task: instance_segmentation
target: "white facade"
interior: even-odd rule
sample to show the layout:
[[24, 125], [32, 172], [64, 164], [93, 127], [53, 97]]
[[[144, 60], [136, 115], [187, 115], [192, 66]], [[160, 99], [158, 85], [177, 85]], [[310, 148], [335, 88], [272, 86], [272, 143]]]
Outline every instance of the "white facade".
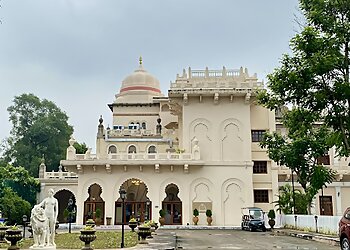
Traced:
[[[89, 151], [82, 155], [76, 153], [73, 144], [75, 139], [70, 139], [66, 160], [62, 160], [61, 165], [70, 172], [46, 173], [43, 169], [41, 174], [42, 190], [52, 187], [57, 191], [65, 189], [73, 194], [77, 207], [77, 223], [83, 223], [90, 216], [94, 217], [97, 209], [102, 210], [103, 224], [107, 223], [107, 217], [111, 218], [111, 224], [121, 224], [121, 201], [118, 196], [120, 188], [127, 189], [126, 210], [126, 220], [133, 216], [141, 220], [150, 219], [158, 220], [159, 210], [163, 208], [167, 213], [166, 218], [167, 224], [192, 224], [192, 211], [196, 208], [200, 211], [199, 224], [206, 224], [206, 209], [213, 210], [213, 225], [240, 225], [241, 217], [241, 208], [252, 206], [261, 207], [265, 212], [274, 207], [271, 202], [275, 200], [279, 185], [279, 173], [283, 170], [268, 159], [265, 151], [259, 147], [257, 140], [263, 131], [275, 131], [276, 126], [274, 113], [256, 104], [256, 90], [263, 87], [255, 75], [249, 75], [247, 69], [229, 70], [224, 67], [222, 70], [184, 70], [171, 85], [167, 97], [161, 93], [158, 80], [145, 70], [140, 59], [139, 68], [124, 80], [115, 100], [109, 105], [114, 124], [109, 128], [105, 128], [102, 117], [99, 121], [96, 143], [96, 155]], [[253, 174], [253, 164], [261, 164], [261, 168], [257, 167]], [[61, 207], [65, 206], [63, 201]]]

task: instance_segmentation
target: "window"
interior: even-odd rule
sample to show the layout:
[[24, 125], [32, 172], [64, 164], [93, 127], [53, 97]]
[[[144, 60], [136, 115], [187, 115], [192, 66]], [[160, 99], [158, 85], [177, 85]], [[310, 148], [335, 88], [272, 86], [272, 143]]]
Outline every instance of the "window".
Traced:
[[257, 203], [269, 203], [268, 190], [254, 190], [254, 202]]
[[262, 139], [266, 130], [252, 130], [251, 132], [252, 142], [258, 142], [262, 141]]
[[117, 153], [117, 149], [116, 146], [112, 145], [110, 146], [109, 146], [108, 150], [108, 154], [116, 154]]
[[136, 147], [134, 145], [130, 145], [132, 146], [129, 146], [128, 151], [129, 154], [136, 153], [137, 153]]
[[155, 153], [157, 153], [156, 147], [154, 146], [150, 146], [148, 149], [148, 153], [150, 154]]
[[253, 169], [253, 173], [256, 174], [267, 174], [267, 161], [254, 161]]
[[144, 121], [142, 124], [142, 129], [146, 129], [146, 123]]

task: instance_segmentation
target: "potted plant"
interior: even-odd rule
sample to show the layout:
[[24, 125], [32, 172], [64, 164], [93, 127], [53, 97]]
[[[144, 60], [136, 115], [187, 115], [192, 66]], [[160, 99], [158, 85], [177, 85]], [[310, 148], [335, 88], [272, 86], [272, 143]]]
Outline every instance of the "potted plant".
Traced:
[[153, 233], [157, 230], [158, 226], [158, 223], [152, 220], [150, 222], [151, 228], [151, 232], [153, 232]]
[[95, 223], [93, 219], [88, 219], [85, 224], [86, 226], [95, 227]]
[[17, 242], [21, 240], [22, 238], [22, 230], [21, 230], [15, 225], [13, 226], [12, 226], [6, 230], [5, 237], [6, 240], [11, 242], [11, 244], [8, 248], [8, 250], [17, 250], [20, 248], [18, 247], [17, 246]]
[[199, 220], [198, 215], [199, 217], [199, 213], [198, 209], [194, 209], [193, 212], [193, 217], [194, 215], [193, 220], [194, 225], [197, 225]]
[[161, 209], [160, 211], [159, 209], [159, 216], [160, 214], [159, 222], [162, 227], [165, 223], [165, 218], [164, 218], [166, 213], [165, 210]]
[[95, 212], [96, 221], [96, 225], [99, 226], [101, 225], [101, 220], [102, 212], [100, 208], [97, 208]]
[[147, 237], [151, 236], [151, 226], [149, 222], [146, 222], [138, 226], [138, 235], [141, 239], [140, 244], [148, 244], [148, 242], [146, 240]]
[[208, 210], [207, 208], [206, 213], [208, 226], [211, 226], [212, 220], [212, 212], [209, 208]]
[[96, 234], [95, 236], [96, 231], [94, 227], [90, 226], [85, 226], [81, 231], [80, 229], [81, 235], [80, 234], [79, 239], [85, 243], [85, 246], [81, 249], [84, 250], [91, 250], [93, 249], [90, 244], [92, 244], [90, 243], [96, 239]]
[[7, 224], [4, 222], [0, 222], [0, 243], [3, 242], [5, 242], [4, 239], [6, 231], [9, 227], [5, 225]]
[[268, 222], [271, 228], [272, 229], [273, 229], [275, 225], [275, 221], [276, 215], [274, 210], [272, 208], [270, 211], [269, 209], [268, 216], [269, 220]]
[[134, 229], [137, 227], [138, 223], [136, 219], [135, 218], [131, 218], [128, 223], [128, 225], [132, 230], [132, 232], [136, 231]]

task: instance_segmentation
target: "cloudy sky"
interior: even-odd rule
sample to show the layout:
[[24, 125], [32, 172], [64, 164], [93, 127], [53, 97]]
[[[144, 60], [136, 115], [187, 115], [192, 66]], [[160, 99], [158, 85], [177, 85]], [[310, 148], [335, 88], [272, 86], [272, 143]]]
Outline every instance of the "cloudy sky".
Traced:
[[248, 67], [250, 73], [256, 72], [261, 80], [278, 65], [282, 54], [288, 52], [288, 42], [299, 29], [293, 17], [298, 13], [297, 0], [146, 0], [0, 0], [0, 21], [0, 105], [0, 139], [7, 137], [11, 126], [8, 121], [7, 107], [11, 105], [14, 96], [24, 93], [32, 93], [40, 97], [53, 101], [68, 114], [70, 124], [74, 126], [74, 136], [78, 141], [83, 142], [94, 148], [99, 115], [103, 115], [106, 125], [111, 123], [112, 117], [107, 104], [113, 102], [115, 94], [119, 91], [122, 80], [138, 66], [138, 58], [142, 54], [145, 68], [160, 80], [163, 93], [166, 94], [170, 81], [174, 80], [177, 73], [181, 73], [183, 68], [203, 69], [207, 66], [212, 69]]

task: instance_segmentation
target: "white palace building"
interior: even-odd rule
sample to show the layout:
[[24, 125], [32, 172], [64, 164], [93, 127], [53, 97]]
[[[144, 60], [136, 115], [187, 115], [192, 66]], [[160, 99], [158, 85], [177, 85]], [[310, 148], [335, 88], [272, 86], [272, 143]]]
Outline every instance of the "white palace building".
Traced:
[[[63, 211], [67, 206], [68, 199], [73, 198], [77, 208], [76, 222], [81, 225], [88, 218], [94, 217], [98, 208], [102, 214], [102, 224], [122, 224], [122, 204], [119, 193], [121, 187], [127, 191], [125, 206], [124, 220], [128, 221], [133, 216], [142, 221], [149, 219], [158, 220], [160, 208], [166, 211], [166, 225], [181, 225], [192, 224], [193, 211], [196, 207], [200, 212], [198, 224], [206, 224], [206, 210], [211, 208], [213, 215], [213, 225], [230, 226], [240, 225], [242, 207], [259, 206], [266, 212], [275, 206], [271, 203], [277, 199], [278, 187], [291, 181], [290, 169], [278, 166], [268, 158], [266, 151], [258, 147], [264, 131], [284, 130], [274, 113], [258, 105], [256, 101], [256, 90], [263, 87], [263, 83], [258, 81], [256, 74], [252, 75], [245, 69], [199, 70], [185, 69], [171, 85], [167, 97], [161, 93], [159, 81], [144, 69], [141, 58], [139, 67], [122, 81], [120, 89], [112, 103], [108, 104], [113, 118], [113, 126], [105, 127], [101, 116], [98, 127], [96, 141], [96, 153], [92, 154], [90, 149], [84, 154], [76, 154], [73, 137], [69, 142], [66, 159], [62, 160], [59, 172], [46, 172], [44, 163], [40, 166], [39, 175], [42, 191], [38, 200], [43, 199], [47, 190], [53, 188], [60, 207], [59, 221], [63, 221]], [[347, 159], [335, 159], [332, 151], [323, 159], [324, 163], [338, 171], [337, 180], [315, 198], [315, 214], [340, 215], [350, 203], [350, 170]]]

